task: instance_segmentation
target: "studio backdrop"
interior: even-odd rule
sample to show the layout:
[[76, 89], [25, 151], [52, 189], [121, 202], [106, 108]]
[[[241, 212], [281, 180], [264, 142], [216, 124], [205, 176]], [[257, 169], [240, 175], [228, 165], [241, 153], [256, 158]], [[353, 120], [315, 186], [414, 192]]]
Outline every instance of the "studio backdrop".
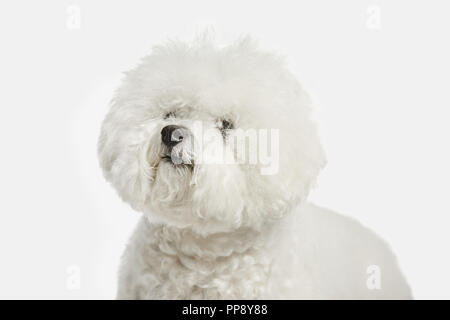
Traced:
[[104, 180], [97, 156], [97, 145], [101, 124], [124, 71], [134, 68], [142, 57], [151, 53], [152, 47], [170, 39], [191, 40], [205, 31], [213, 35], [218, 44], [225, 45], [242, 36], [251, 35], [263, 49], [285, 56], [289, 68], [308, 92], [315, 107], [314, 115], [328, 161], [309, 197], [310, 201], [352, 217], [374, 230], [388, 242], [395, 254], [416, 299], [450, 298], [450, 204], [449, 200], [450, 180], [450, 94], [450, 41], [450, 3], [446, 1], [367, 0], [359, 1], [86, 1], [2, 1], [0, 5], [0, 84], [0, 191], [0, 298], [55, 299], [113, 299], [117, 290], [117, 272], [121, 255], [140, 215], [118, 197], [114, 189]]

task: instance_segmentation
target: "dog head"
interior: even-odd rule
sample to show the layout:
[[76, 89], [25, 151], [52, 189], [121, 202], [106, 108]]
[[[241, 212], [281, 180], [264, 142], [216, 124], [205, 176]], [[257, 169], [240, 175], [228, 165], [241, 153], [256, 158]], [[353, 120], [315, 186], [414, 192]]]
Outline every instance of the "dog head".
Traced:
[[311, 119], [311, 105], [308, 97], [279, 57], [259, 50], [254, 43], [247, 39], [225, 47], [219, 47], [209, 40], [200, 40], [190, 44], [174, 42], [158, 47], [135, 68], [127, 73], [111, 104], [111, 108], [103, 123], [98, 148], [100, 163], [106, 178], [117, 190], [120, 196], [134, 208], [145, 213], [149, 219], [174, 226], [192, 228], [201, 233], [224, 232], [242, 227], [259, 228], [267, 221], [280, 218], [307, 195], [325, 161], [314, 123]]

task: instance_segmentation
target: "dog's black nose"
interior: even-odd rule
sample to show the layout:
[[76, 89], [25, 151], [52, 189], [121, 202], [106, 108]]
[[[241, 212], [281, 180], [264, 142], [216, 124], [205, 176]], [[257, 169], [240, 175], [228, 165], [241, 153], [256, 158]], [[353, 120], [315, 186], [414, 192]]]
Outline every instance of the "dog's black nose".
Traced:
[[186, 133], [186, 128], [182, 126], [174, 125], [168, 125], [163, 128], [161, 132], [162, 140], [165, 145], [169, 147], [173, 147], [174, 146], [182, 141]]

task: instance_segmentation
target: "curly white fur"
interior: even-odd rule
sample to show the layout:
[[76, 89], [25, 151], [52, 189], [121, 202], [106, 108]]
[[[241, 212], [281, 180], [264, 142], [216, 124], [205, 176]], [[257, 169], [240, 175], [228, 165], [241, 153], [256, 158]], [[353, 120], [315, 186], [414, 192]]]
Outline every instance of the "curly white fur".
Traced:
[[[225, 47], [218, 47], [210, 39], [200, 39], [191, 44], [175, 41], [156, 48], [133, 70], [127, 73], [112, 102], [111, 108], [104, 121], [98, 147], [100, 161], [105, 177], [117, 190], [122, 199], [144, 214], [124, 254], [120, 273], [118, 297], [122, 299], [317, 298], [409, 298], [410, 291], [388, 247], [372, 233], [354, 221], [307, 203], [308, 193], [325, 161], [314, 123], [311, 119], [311, 104], [308, 97], [278, 56], [260, 51], [252, 41], [245, 39]], [[170, 124], [181, 125], [192, 133], [192, 142], [199, 139], [194, 127], [200, 121], [205, 132], [202, 143], [203, 154], [213, 154], [220, 149], [235, 155], [235, 151], [218, 127], [218, 120], [227, 118], [235, 125], [227, 134], [239, 129], [279, 128], [279, 171], [272, 175], [261, 174], [261, 164], [234, 162], [227, 164], [198, 162], [196, 148], [188, 148], [185, 141], [174, 149], [187, 164], [177, 165], [163, 159], [168, 151], [161, 139], [161, 129]], [[367, 286], [367, 268], [371, 265], [379, 266], [381, 271], [381, 287], [371, 291]]]

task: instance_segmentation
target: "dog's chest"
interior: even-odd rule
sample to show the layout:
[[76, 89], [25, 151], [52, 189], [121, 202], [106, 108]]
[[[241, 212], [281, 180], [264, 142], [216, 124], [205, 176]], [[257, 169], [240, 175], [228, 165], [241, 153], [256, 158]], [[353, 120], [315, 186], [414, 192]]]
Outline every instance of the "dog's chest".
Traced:
[[230, 299], [236, 298], [251, 299], [259, 298], [264, 294], [267, 284], [270, 270], [269, 263], [256, 252], [251, 251], [241, 254], [234, 254], [228, 257], [223, 257], [215, 259], [203, 259], [193, 258], [181, 255], [171, 256], [153, 251], [151, 262], [142, 268], [137, 280], [139, 284], [139, 298], [150, 299], [221, 299], [225, 298]]
[[[208, 251], [204, 246], [200, 247], [190, 243], [186, 235], [181, 236], [172, 234], [167, 230], [157, 229], [152, 226], [142, 224], [135, 232], [125, 252], [123, 257], [119, 288], [119, 296], [124, 298], [143, 299], [222, 299], [229, 298], [254, 299], [263, 297], [266, 290], [270, 274], [271, 262], [264, 249], [258, 246], [252, 247], [239, 246], [240, 250], [229, 247], [227, 242], [220, 239], [214, 244], [209, 243]], [[233, 238], [233, 243], [237, 242]]]

